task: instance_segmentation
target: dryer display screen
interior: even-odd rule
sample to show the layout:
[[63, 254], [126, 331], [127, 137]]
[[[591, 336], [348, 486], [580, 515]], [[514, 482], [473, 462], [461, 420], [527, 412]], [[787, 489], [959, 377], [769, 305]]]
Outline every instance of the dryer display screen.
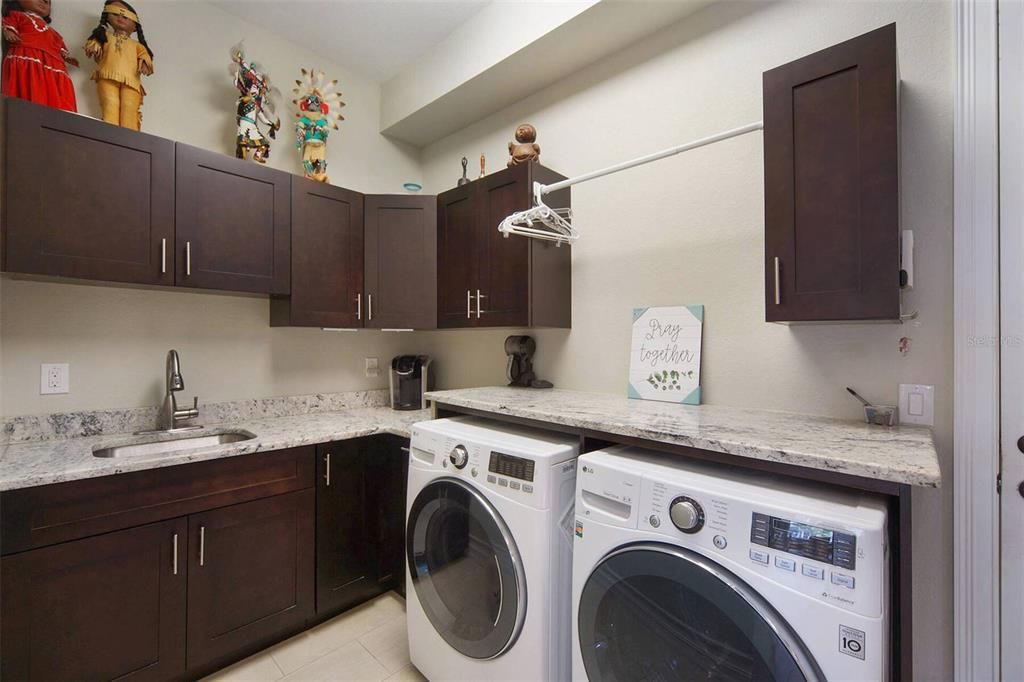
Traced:
[[513, 456], [495, 451], [491, 451], [490, 456], [488, 470], [498, 475], [530, 482], [534, 482], [534, 474], [535, 462], [532, 460]]
[[856, 556], [856, 535], [767, 515], [754, 512], [752, 515], [751, 542], [770, 548], [851, 570], [855, 570]]

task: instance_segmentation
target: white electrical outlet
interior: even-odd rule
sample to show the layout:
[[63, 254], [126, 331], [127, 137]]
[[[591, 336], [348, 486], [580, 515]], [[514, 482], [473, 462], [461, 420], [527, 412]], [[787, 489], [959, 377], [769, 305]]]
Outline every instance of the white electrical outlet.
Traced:
[[65, 394], [69, 393], [69, 367], [68, 363], [48, 364], [41, 364], [41, 375], [40, 394], [44, 395], [49, 394]]
[[899, 384], [899, 423], [934, 426], [934, 385]]
[[365, 376], [370, 377], [378, 377], [380, 372], [379, 367], [379, 360], [375, 356], [370, 358], [365, 358]]

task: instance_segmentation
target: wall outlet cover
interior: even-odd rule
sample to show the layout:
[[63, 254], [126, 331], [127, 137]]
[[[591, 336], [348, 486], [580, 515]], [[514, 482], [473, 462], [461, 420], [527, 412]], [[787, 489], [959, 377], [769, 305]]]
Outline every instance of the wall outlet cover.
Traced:
[[370, 377], [374, 377], [379, 376], [379, 360], [375, 357], [365, 358], [365, 376]]
[[41, 376], [40, 395], [55, 394], [65, 394], [69, 393], [69, 365], [66, 363], [43, 363], [41, 366]]
[[899, 414], [900, 422], [904, 424], [912, 424], [928, 426], [934, 426], [934, 386], [930, 385], [906, 384], [899, 384]]

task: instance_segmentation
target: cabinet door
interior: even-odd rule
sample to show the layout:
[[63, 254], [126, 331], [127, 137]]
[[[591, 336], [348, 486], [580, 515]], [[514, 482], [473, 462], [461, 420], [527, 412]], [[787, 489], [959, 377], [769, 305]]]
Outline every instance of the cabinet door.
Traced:
[[506, 216], [530, 206], [530, 164], [523, 164], [496, 173], [483, 179], [479, 201], [480, 215], [477, 234], [480, 272], [472, 294], [480, 293], [479, 316], [474, 301], [474, 317], [478, 317], [477, 326], [528, 326], [528, 299], [530, 275], [529, 260], [530, 239], [519, 236], [504, 237], [497, 227]]
[[899, 203], [896, 32], [893, 24], [764, 73], [765, 234], [766, 320], [773, 321], [899, 319]]
[[366, 197], [365, 232], [365, 271], [367, 314], [365, 326], [375, 328], [399, 328], [432, 329], [437, 326], [437, 199], [431, 196], [374, 195]]
[[3, 101], [6, 110], [3, 214], [4, 271], [145, 284], [173, 284], [174, 191], [174, 145], [171, 141], [109, 125], [88, 118], [10, 98]]
[[177, 263], [176, 283], [181, 286], [259, 293], [288, 294], [290, 281], [290, 199], [291, 175], [253, 162], [178, 144], [176, 148], [176, 171], [177, 183], [175, 223], [176, 227]]
[[372, 492], [368, 475], [366, 442], [362, 439], [353, 439], [318, 447], [317, 528], [317, 614], [321, 615], [346, 609], [381, 593], [376, 574], [378, 549], [374, 529], [377, 513], [370, 508]]
[[409, 440], [391, 435], [373, 436], [368, 444], [371, 453], [367, 461], [370, 471], [371, 489], [373, 496], [369, 518], [376, 518], [377, 567], [376, 572], [378, 583], [383, 590], [395, 589], [405, 596], [405, 516], [409, 455]]
[[313, 613], [314, 489], [298, 491], [189, 516], [188, 663], [190, 671], [210, 669], [301, 628]]
[[437, 326], [443, 328], [476, 327], [475, 304], [475, 291], [478, 278], [478, 239], [479, 203], [476, 197], [481, 183], [473, 182], [437, 196]]
[[0, 611], [0, 636], [3, 653], [0, 673], [5, 680], [164, 680], [182, 676], [185, 671], [186, 519], [174, 520], [96, 536], [4, 557], [0, 562], [3, 602]]
[[272, 302], [272, 324], [278, 325], [351, 328], [364, 326], [366, 301], [363, 289], [364, 197], [359, 193], [296, 176], [292, 181], [292, 275], [291, 292], [288, 300]]

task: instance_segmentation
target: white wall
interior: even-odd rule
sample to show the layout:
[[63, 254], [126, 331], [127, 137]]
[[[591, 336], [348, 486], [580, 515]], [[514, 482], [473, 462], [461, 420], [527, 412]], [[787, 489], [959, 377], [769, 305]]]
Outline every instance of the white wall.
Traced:
[[[385, 387], [385, 377], [365, 378], [362, 369], [364, 356], [380, 357], [382, 364], [398, 353], [416, 349], [409, 335], [362, 332], [342, 335], [303, 329], [270, 329], [267, 298], [17, 280], [5, 276], [0, 282], [0, 415], [152, 405], [162, 397], [163, 357], [172, 346], [181, 352], [188, 389], [203, 401], [311, 392]], [[203, 2], [135, 1], [155, 56], [156, 74], [145, 80], [143, 131], [233, 155], [235, 92], [228, 71], [230, 46], [244, 38], [248, 55], [264, 64], [283, 94], [278, 109], [283, 124], [268, 165], [298, 173], [299, 157], [293, 143], [291, 89], [301, 67], [322, 69], [338, 80], [346, 102], [341, 130], [333, 133], [329, 147], [329, 171], [333, 182], [365, 192], [400, 192], [402, 181], [419, 179], [418, 152], [378, 135], [380, 88], [348, 70]], [[83, 65], [74, 76], [81, 113], [99, 115], [89, 61], [80, 50], [103, 8], [100, 0], [61, 0], [54, 4], [54, 24]], [[60, 396], [39, 396], [39, 363], [70, 362], [72, 393]]]
[[[612, 58], [605, 59], [506, 110], [424, 149], [423, 158], [427, 192], [448, 189], [460, 173], [459, 159], [487, 153], [490, 169], [504, 165], [515, 124], [528, 120], [537, 126], [544, 163], [569, 176], [761, 119], [761, 73], [767, 69], [893, 21], [897, 22], [902, 89], [902, 221], [916, 233], [916, 290], [906, 295], [905, 308], [920, 311], [919, 320], [910, 324], [782, 326], [764, 323], [763, 166], [760, 132], [573, 188], [573, 206], [582, 236], [573, 253], [573, 330], [537, 331], [539, 375], [567, 388], [626, 394], [631, 309], [636, 305], [705, 304], [703, 394], [706, 402], [859, 418], [859, 407], [843, 390], [850, 385], [874, 401], [895, 402], [899, 381], [936, 385], [936, 436], [947, 481], [943, 490], [915, 492], [915, 624], [917, 636], [915, 679], [948, 679], [951, 674], [951, 459], [952, 387], [951, 234], [953, 38], [951, 4], [935, 2], [850, 2], [724, 3], [709, 7]], [[505, 331], [433, 335], [440, 376], [447, 386], [466, 386], [501, 382], [500, 344]], [[913, 339], [906, 358], [896, 350], [901, 336]]]

